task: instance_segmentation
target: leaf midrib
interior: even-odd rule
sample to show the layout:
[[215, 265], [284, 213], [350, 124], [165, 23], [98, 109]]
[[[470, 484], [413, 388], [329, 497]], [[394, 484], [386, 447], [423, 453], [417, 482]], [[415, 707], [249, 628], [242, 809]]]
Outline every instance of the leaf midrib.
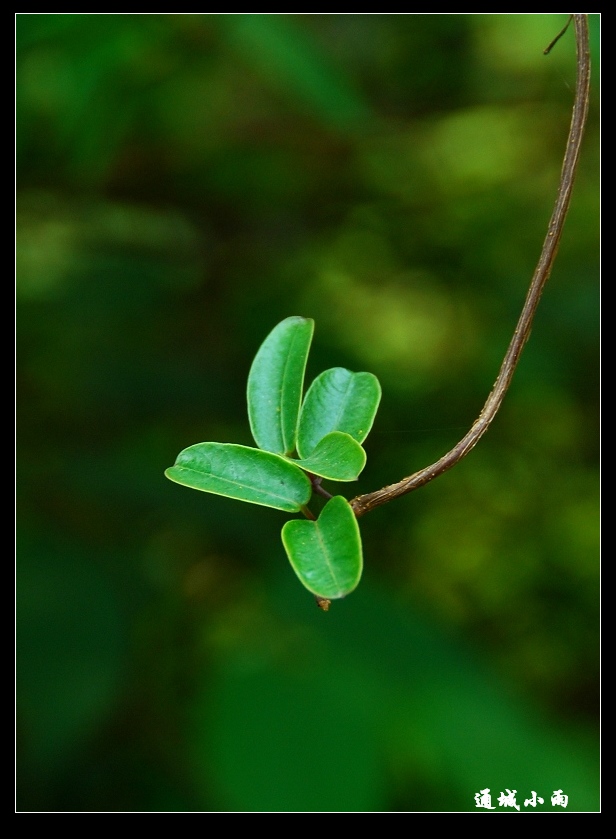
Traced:
[[291, 501], [296, 504], [298, 503], [295, 497], [280, 495], [271, 490], [264, 490], [259, 487], [248, 484], [243, 484], [235, 480], [206, 473], [190, 467], [180, 465], [172, 468], [181, 469], [188, 472], [194, 473], [200, 476], [207, 476], [211, 477], [215, 480], [221, 481], [241, 488], [254, 490], [274, 498], [279, 498], [282, 500]]
[[322, 537], [318, 523], [316, 525], [316, 534], [323, 551], [328, 569], [331, 577], [337, 589], [338, 596], [341, 596], [341, 592], [342, 590], [341, 585], [333, 569], [330, 559], [329, 553]]

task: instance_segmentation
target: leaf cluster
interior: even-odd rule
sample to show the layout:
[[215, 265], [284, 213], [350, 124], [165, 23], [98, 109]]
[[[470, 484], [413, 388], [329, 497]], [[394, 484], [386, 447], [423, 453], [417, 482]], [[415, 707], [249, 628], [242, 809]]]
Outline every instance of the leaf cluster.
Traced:
[[[360, 580], [363, 564], [361, 541], [356, 517], [348, 501], [341, 495], [332, 496], [320, 486], [323, 479], [347, 482], [356, 480], [366, 464], [366, 454], [362, 446], [372, 426], [381, 396], [380, 384], [374, 374], [363, 372], [355, 373], [339, 367], [329, 369], [317, 376], [303, 398], [305, 369], [314, 330], [313, 319], [295, 316], [286, 318], [273, 329], [260, 347], [250, 369], [247, 390], [248, 413], [251, 431], [258, 448], [228, 443], [206, 442], [193, 445], [183, 450], [165, 474], [171, 480], [191, 488], [293, 513], [302, 512], [308, 520], [291, 520], [282, 528], [282, 541], [292, 566], [303, 585], [316, 596], [321, 607], [327, 609], [331, 600], [343, 597], [355, 589]], [[330, 498], [316, 520], [308, 505], [314, 492]]]

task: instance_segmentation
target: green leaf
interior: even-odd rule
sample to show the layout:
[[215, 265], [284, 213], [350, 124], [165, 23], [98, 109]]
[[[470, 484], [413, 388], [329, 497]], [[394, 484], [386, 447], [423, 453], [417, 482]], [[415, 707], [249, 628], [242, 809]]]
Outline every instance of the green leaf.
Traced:
[[373, 374], [365, 372], [354, 373], [346, 369], [337, 367], [325, 371], [315, 379], [307, 392], [301, 412], [297, 445], [298, 452], [302, 458], [307, 458], [326, 434], [333, 431], [344, 431], [359, 443], [363, 442], [371, 429], [381, 396], [381, 388], [378, 380]]
[[366, 464], [366, 454], [362, 447], [347, 433], [337, 431], [326, 435], [318, 444], [309, 458], [291, 461], [297, 464], [303, 469], [321, 477], [339, 481], [351, 481], [356, 480]]
[[299, 512], [308, 502], [312, 493], [311, 482], [300, 468], [288, 460], [275, 454], [235, 444], [208, 442], [193, 445], [180, 452], [174, 466], [167, 469], [165, 474], [170, 480], [191, 488], [289, 512]]
[[305, 367], [314, 329], [314, 320], [301, 317], [289, 317], [277, 325], [267, 337], [258, 351], [250, 370], [247, 391], [249, 420], [253, 436], [260, 449], [281, 454], [292, 454], [296, 445], [298, 419], [302, 396]]
[[304, 586], [317, 596], [331, 600], [344, 597], [356, 588], [361, 577], [363, 564], [361, 541], [358, 524], [350, 504], [343, 496], [336, 496], [329, 501], [323, 509], [317, 521], [292, 520], [286, 523], [282, 530], [282, 540], [293, 569]]

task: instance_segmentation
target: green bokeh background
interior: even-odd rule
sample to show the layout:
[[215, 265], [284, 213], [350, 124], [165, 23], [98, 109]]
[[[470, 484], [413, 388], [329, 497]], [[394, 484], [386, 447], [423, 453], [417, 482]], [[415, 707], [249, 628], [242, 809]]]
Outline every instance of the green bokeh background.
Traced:
[[569, 796], [567, 812], [598, 810], [597, 696], [598, 692], [598, 15], [590, 18], [594, 71], [590, 119], [561, 250], [516, 377], [493, 427], [469, 457], [440, 480], [361, 519], [366, 572], [358, 590], [323, 614], [297, 582], [280, 543], [283, 513], [187, 490], [162, 477], [182, 448], [204, 440], [250, 444], [244, 386], [252, 358], [269, 329], [289, 314], [313, 317], [317, 325], [307, 378], [332, 365], [372, 371], [384, 387], [381, 408], [366, 446], [369, 461], [357, 485], [341, 487], [348, 497], [389, 484], [437, 459], [467, 431], [489, 392], [517, 318], [552, 209], [570, 117], [575, 77], [574, 36], [570, 31], [547, 58], [542, 51], [566, 20], [566, 15], [249, 15], [17, 14], [18, 616], [17, 808], [29, 811], [473, 811], [478, 790], [516, 790], [521, 812], [533, 789], [546, 801], [535, 811], [564, 812], [549, 803], [555, 789]]

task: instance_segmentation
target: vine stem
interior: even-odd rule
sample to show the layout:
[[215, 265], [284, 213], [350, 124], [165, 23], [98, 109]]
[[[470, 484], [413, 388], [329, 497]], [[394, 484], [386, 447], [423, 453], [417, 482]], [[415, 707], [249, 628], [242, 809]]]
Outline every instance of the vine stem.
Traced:
[[434, 463], [395, 483], [378, 490], [355, 497], [350, 503], [357, 518], [380, 506], [423, 486], [450, 469], [471, 451], [487, 430], [499, 409], [510, 384], [524, 346], [530, 334], [533, 319], [544, 287], [549, 277], [556, 256], [569, 206], [588, 110], [590, 83], [590, 58], [587, 14], [573, 14], [577, 52], [577, 81], [570, 128], [557, 195], [540, 256], [517, 324], [496, 380], [480, 414], [464, 437], [447, 453]]

